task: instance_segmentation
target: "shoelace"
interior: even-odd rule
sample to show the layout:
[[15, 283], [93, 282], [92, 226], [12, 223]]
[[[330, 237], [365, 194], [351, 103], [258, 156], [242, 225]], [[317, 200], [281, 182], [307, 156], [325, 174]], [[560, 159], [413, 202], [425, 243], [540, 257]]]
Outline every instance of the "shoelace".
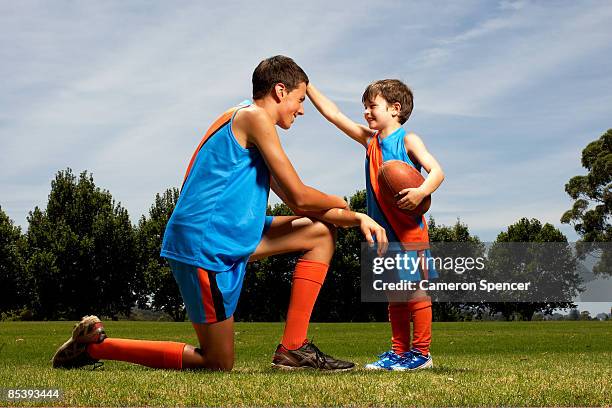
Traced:
[[402, 357], [396, 354], [395, 352], [391, 351], [386, 351], [378, 356], [380, 360], [378, 364], [384, 367], [384, 363], [382, 363], [383, 358], [384, 359], [388, 359], [393, 363], [397, 363], [395, 362], [401, 361]]
[[423, 356], [422, 354], [413, 352], [414, 351], [410, 351], [406, 353], [405, 354], [401, 359], [402, 362], [410, 362], [416, 360], [419, 356]]
[[381, 359], [388, 358], [392, 360], [397, 360], [401, 357], [394, 352], [392, 351], [387, 351], [377, 356]]
[[314, 350], [315, 354], [317, 367], [320, 368], [324, 367], [327, 363], [327, 358], [326, 360], [327, 355], [324, 353], [315, 345], [311, 342], [309, 342], [309, 346]]

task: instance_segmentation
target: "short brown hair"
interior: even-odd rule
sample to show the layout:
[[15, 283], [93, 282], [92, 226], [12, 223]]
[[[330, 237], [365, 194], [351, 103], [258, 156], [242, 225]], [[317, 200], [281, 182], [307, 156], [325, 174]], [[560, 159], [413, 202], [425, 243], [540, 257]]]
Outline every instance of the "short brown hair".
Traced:
[[363, 94], [362, 101], [364, 104], [368, 101], [372, 101], [379, 95], [383, 97], [389, 104], [399, 103], [401, 107], [398, 118], [400, 124], [404, 124], [410, 116], [413, 109], [413, 94], [410, 88], [400, 80], [394, 79], [384, 79], [375, 81], [368, 85]]
[[266, 96], [274, 87], [277, 83], [283, 83], [289, 92], [297, 88], [301, 82], [308, 84], [309, 80], [306, 74], [299, 65], [298, 65], [290, 58], [282, 55], [278, 55], [262, 60], [255, 69], [252, 76], [253, 92], [253, 99], [260, 99]]

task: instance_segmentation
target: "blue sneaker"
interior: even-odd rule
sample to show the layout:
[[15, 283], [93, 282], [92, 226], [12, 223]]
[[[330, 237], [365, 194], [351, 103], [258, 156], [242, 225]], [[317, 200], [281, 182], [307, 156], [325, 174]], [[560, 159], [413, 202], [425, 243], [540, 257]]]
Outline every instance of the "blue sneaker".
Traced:
[[392, 366], [396, 365], [398, 363], [402, 360], [402, 356], [401, 356], [390, 350], [385, 352], [378, 356], [379, 360], [375, 362], [366, 365], [364, 369], [371, 370], [392, 370]]
[[408, 352], [403, 354], [401, 359], [394, 364], [388, 369], [395, 371], [407, 371], [420, 369], [433, 368], [433, 363], [431, 355], [432, 354], [424, 355], [419, 351], [415, 349], [413, 349]]

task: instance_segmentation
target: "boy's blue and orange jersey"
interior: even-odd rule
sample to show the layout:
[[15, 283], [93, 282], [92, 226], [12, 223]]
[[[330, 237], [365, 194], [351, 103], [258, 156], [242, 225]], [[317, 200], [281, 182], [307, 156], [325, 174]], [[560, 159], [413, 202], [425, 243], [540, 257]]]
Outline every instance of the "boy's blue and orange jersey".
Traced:
[[403, 128], [400, 128], [382, 140], [377, 132], [368, 141], [365, 165], [367, 205], [368, 215], [381, 225], [386, 231], [390, 242], [401, 242], [406, 250], [417, 250], [429, 248], [429, 239], [427, 223], [424, 216], [411, 216], [394, 206], [390, 205], [380, 196], [381, 192], [377, 178], [378, 170], [386, 160], [400, 160], [406, 162], [420, 171], [421, 167], [418, 163], [413, 163], [406, 151], [404, 140], [406, 132]]
[[161, 256], [211, 271], [220, 272], [244, 268], [259, 242], [264, 228], [270, 185], [270, 175], [267, 165], [257, 148], [243, 148], [237, 141], [232, 131], [232, 124], [234, 116], [244, 105], [229, 110], [219, 117], [208, 130], [193, 155], [186, 172], [178, 201], [166, 227], [162, 245]]

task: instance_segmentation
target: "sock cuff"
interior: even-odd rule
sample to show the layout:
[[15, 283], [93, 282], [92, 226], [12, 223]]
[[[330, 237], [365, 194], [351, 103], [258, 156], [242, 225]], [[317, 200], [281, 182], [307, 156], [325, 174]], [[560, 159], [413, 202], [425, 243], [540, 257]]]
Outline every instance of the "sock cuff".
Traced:
[[322, 267], [329, 268], [329, 264], [324, 262], [314, 260], [310, 260], [302, 258], [301, 258], [297, 261], [296, 265], [304, 265], [317, 266]]
[[164, 351], [164, 366], [168, 368], [182, 369], [183, 365], [183, 353], [186, 343], [171, 342], [167, 342], [167, 347]]
[[409, 307], [412, 312], [430, 307], [432, 306], [431, 298], [429, 297], [422, 297], [424, 298], [419, 298], [414, 300], [414, 301], [409, 302]]
[[309, 280], [318, 284], [322, 285], [325, 279], [326, 274], [329, 267], [329, 264], [317, 261], [303, 259], [299, 259], [296, 264], [293, 279], [302, 279]]
[[389, 310], [409, 310], [410, 308], [410, 304], [407, 302], [389, 302], [388, 307]]

